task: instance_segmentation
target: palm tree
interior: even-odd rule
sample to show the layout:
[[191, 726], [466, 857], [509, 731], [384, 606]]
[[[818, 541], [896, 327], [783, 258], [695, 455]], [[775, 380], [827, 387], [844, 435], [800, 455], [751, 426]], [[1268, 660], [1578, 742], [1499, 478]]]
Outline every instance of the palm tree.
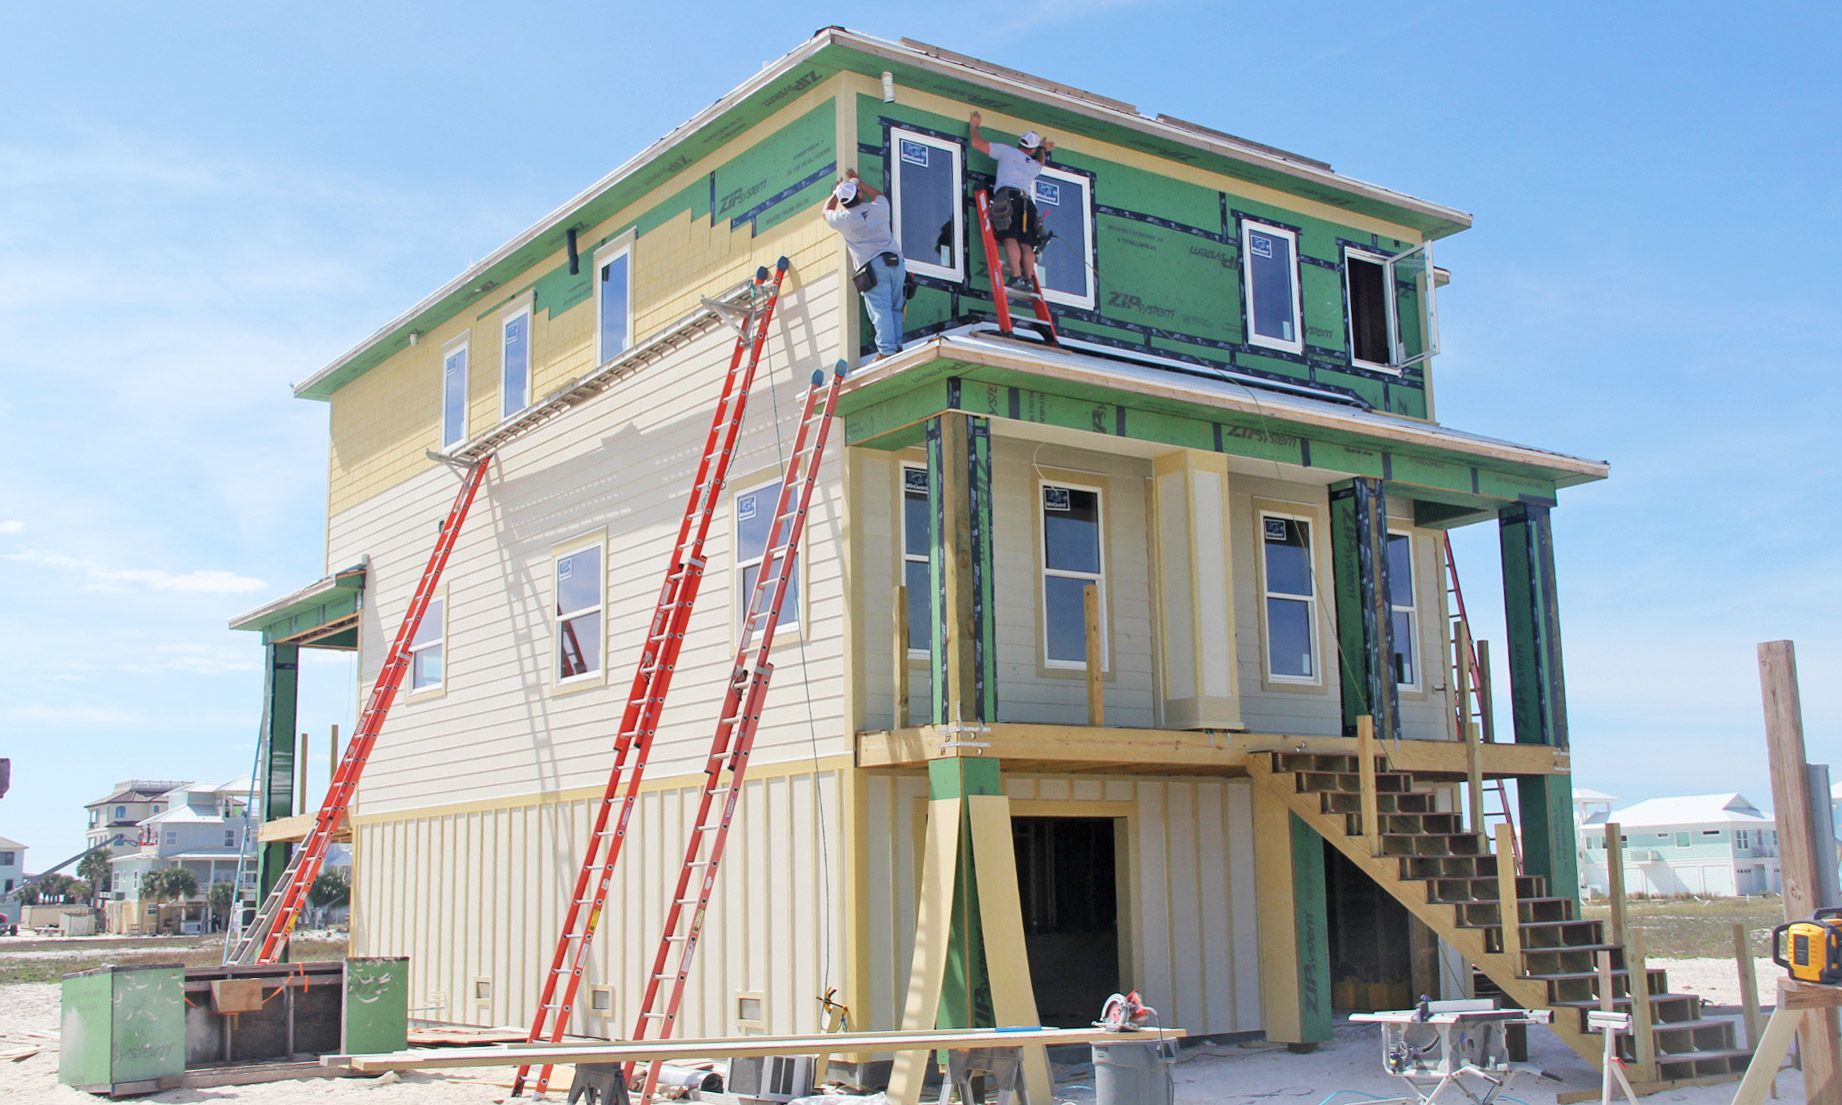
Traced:
[[88, 882], [92, 889], [91, 903], [93, 908], [99, 907], [99, 898], [111, 890], [112, 874], [110, 863], [112, 853], [111, 849], [105, 846], [89, 853], [79, 861], [76, 870], [78, 876]]
[[209, 888], [206, 896], [213, 922], [220, 920], [227, 924], [235, 899], [235, 885], [230, 882], [219, 881], [212, 884]]
[[142, 895], [155, 902], [184, 900], [196, 894], [198, 887], [196, 875], [181, 866], [151, 872], [142, 879]]

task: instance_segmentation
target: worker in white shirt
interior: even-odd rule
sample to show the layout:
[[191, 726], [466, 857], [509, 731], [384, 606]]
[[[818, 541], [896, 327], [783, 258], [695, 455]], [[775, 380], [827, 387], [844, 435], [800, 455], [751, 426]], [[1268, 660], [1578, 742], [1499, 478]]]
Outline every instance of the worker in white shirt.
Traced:
[[825, 222], [842, 236], [854, 268], [853, 282], [861, 294], [874, 328], [879, 360], [902, 350], [906, 273], [901, 248], [893, 232], [890, 205], [881, 192], [859, 178], [854, 169], [846, 171], [821, 213]]
[[1054, 146], [1053, 142], [1044, 140], [1035, 130], [1026, 130], [1020, 137], [1016, 147], [990, 144], [981, 134], [982, 114], [973, 111], [969, 121], [969, 139], [972, 147], [995, 160], [997, 168], [995, 185], [991, 198], [991, 221], [994, 235], [1001, 243], [1007, 275], [1012, 286], [1031, 291], [1035, 288], [1037, 246], [1039, 237], [1038, 214], [1033, 198], [1034, 184]]

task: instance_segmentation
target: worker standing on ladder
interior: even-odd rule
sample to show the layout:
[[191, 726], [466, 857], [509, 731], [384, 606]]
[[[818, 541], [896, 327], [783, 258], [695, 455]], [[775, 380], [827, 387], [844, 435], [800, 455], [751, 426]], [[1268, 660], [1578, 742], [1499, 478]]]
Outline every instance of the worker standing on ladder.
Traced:
[[900, 245], [893, 232], [890, 207], [884, 195], [848, 169], [822, 211], [823, 220], [843, 237], [854, 268], [853, 282], [861, 294], [873, 324], [879, 359], [902, 351], [906, 272]]
[[1020, 137], [1016, 148], [991, 145], [981, 134], [982, 115], [975, 111], [969, 118], [969, 140], [972, 147], [996, 161], [997, 169], [990, 214], [993, 234], [1001, 242], [1009, 283], [1014, 287], [1033, 292], [1036, 286], [1036, 252], [1039, 237], [1038, 214], [1033, 198], [1034, 184], [1055, 144], [1045, 140], [1034, 130], [1026, 130]]

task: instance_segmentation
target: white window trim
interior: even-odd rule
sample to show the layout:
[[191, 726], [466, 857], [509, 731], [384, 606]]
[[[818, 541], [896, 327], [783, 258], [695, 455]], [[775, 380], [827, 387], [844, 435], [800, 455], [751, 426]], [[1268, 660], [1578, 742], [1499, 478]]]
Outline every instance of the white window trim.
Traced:
[[1045, 165], [1039, 175], [1039, 179], [1045, 177], [1064, 182], [1079, 187], [1083, 199], [1082, 214], [1085, 226], [1086, 255], [1083, 259], [1083, 268], [1085, 293], [1080, 295], [1044, 287], [1044, 296], [1050, 302], [1077, 308], [1094, 309], [1096, 305], [1096, 280], [1093, 196], [1093, 179], [1079, 174]]
[[[431, 604], [439, 601], [441, 614], [440, 633], [436, 638], [419, 645], [412, 644], [408, 649], [409, 663], [408, 677], [410, 685], [407, 689], [411, 696], [434, 695], [445, 690], [449, 657], [446, 651], [448, 632], [448, 617], [447, 590], [444, 584], [431, 597]], [[415, 663], [418, 654], [435, 646], [443, 649], [441, 678], [433, 683], [420, 687], [415, 686]]]
[[1412, 665], [1414, 676], [1413, 682], [1398, 682], [1397, 686], [1402, 689], [1417, 692], [1422, 689], [1422, 656], [1424, 651], [1421, 647], [1419, 609], [1419, 565], [1416, 554], [1417, 543], [1411, 530], [1389, 529], [1388, 536], [1405, 538], [1408, 543], [1408, 562], [1413, 573], [1409, 593], [1412, 604], [1404, 607], [1394, 604], [1392, 594], [1388, 595], [1390, 615], [1404, 611], [1408, 614]]
[[[467, 440], [468, 434], [471, 364], [470, 335], [464, 334], [444, 344], [441, 350], [439, 381], [442, 417], [442, 440], [441, 447], [444, 452], [459, 446]], [[447, 423], [447, 365], [457, 352], [461, 357], [461, 416], [457, 434], [452, 432]]]
[[621, 352], [632, 349], [635, 344], [633, 309], [634, 267], [633, 249], [636, 235], [630, 231], [595, 252], [591, 277], [592, 296], [594, 304], [594, 337], [597, 367], [618, 354], [602, 350], [601, 285], [601, 273], [606, 266], [625, 255], [627, 259], [626, 301], [625, 305], [627, 345]]
[[[1295, 231], [1245, 217], [1242, 222], [1240, 247], [1242, 255], [1243, 296], [1246, 322], [1246, 340], [1249, 345], [1302, 355], [1304, 345], [1304, 332], [1302, 312], [1301, 260]], [[1254, 283], [1250, 234], [1256, 229], [1276, 237], [1285, 238], [1289, 243], [1292, 262], [1291, 271], [1292, 311], [1296, 340], [1290, 342], [1258, 334], [1255, 328], [1254, 309]]]
[[[1254, 536], [1259, 548], [1256, 558], [1260, 586], [1259, 609], [1261, 629], [1261, 653], [1265, 679], [1270, 683], [1307, 687], [1321, 687], [1323, 683], [1323, 658], [1319, 623], [1322, 600], [1317, 560], [1318, 543], [1322, 536], [1320, 520], [1312, 514], [1294, 513], [1262, 507], [1257, 510], [1258, 520]], [[1308, 597], [1290, 593], [1273, 592], [1268, 588], [1265, 548], [1265, 521], [1269, 517], [1305, 523], [1310, 537], [1305, 551], [1312, 591]], [[1271, 631], [1268, 615], [1268, 601], [1272, 598], [1306, 602], [1309, 609], [1308, 621], [1313, 675], [1309, 677], [1275, 673], [1272, 666]]]
[[[926, 473], [928, 468], [923, 463], [903, 462], [898, 465], [897, 501], [901, 522], [898, 527], [898, 586], [906, 585], [906, 567], [910, 562], [928, 563], [930, 559], [924, 556], [917, 561], [907, 550], [906, 473], [911, 470]], [[907, 655], [912, 659], [927, 659], [930, 655], [930, 649], [909, 647]]]
[[[749, 566], [761, 564], [765, 556], [765, 539], [762, 553], [747, 559], [742, 559], [740, 545], [740, 521], [736, 504], [745, 496], [767, 488], [778, 489], [782, 482], [780, 475], [737, 487], [731, 498], [731, 539], [735, 542], [733, 559], [732, 584], [734, 597], [732, 639], [740, 642], [743, 621], [746, 616], [750, 595], [742, 583], [745, 571]], [[777, 623], [777, 633], [788, 631], [803, 632], [807, 590], [804, 579], [806, 549], [803, 539], [801, 548], [795, 552], [791, 580], [797, 588], [796, 600], [790, 612], [791, 622], [784, 617]], [[769, 508], [779, 505], [776, 495]], [[809, 512], [807, 526], [809, 533], [811, 517]]]
[[[551, 662], [553, 669], [553, 686], [563, 688], [600, 683], [605, 679], [609, 630], [607, 615], [607, 583], [609, 576], [605, 534], [598, 534], [553, 548], [550, 577], [552, 591], [549, 607], [551, 614]], [[559, 609], [557, 599], [559, 588], [556, 572], [559, 560], [592, 548], [600, 550], [600, 568], [597, 581], [597, 603], [566, 612]], [[564, 678], [560, 659], [563, 622], [598, 611], [602, 616], [597, 668]]]
[[[902, 225], [902, 189], [900, 185], [900, 162], [899, 143], [903, 140], [913, 141], [947, 153], [951, 157], [955, 199], [953, 206], [953, 237], [956, 266], [949, 267], [905, 257], [907, 271], [912, 273], [962, 283], [966, 280], [967, 248], [965, 229], [965, 184], [963, 151], [956, 142], [892, 126], [890, 130], [890, 170], [889, 177], [892, 226], [899, 238]], [[904, 242], [904, 251], [910, 247]]]
[[[530, 408], [534, 398], [534, 346], [535, 342], [534, 317], [530, 298], [526, 297], [523, 301], [501, 313], [499, 326], [501, 363], [500, 386], [502, 421], [517, 416]], [[521, 316], [526, 319], [525, 368], [525, 387], [524, 404], [508, 410], [507, 367], [505, 359], [505, 335], [510, 326]]]
[[[1404, 370], [1393, 362], [1400, 348], [1399, 328], [1393, 284], [1394, 280], [1392, 258], [1386, 255], [1352, 246], [1344, 246], [1343, 287], [1348, 350], [1352, 366], [1399, 376]], [[1386, 315], [1386, 345], [1390, 359], [1388, 363], [1378, 363], [1357, 357], [1349, 262], [1351, 258], [1378, 265], [1382, 271], [1384, 308]]]
[[[1107, 526], [1106, 489], [1100, 486], [1065, 480], [1039, 478], [1036, 483], [1037, 538], [1042, 554], [1040, 566], [1041, 575], [1037, 593], [1040, 628], [1039, 639], [1044, 667], [1049, 669], [1083, 671], [1087, 669], [1085, 660], [1063, 660], [1054, 658], [1049, 654], [1047, 580], [1052, 577], [1091, 581], [1096, 586], [1099, 611], [1101, 670], [1103, 674], [1110, 670], [1109, 620], [1107, 616]], [[1090, 492], [1095, 495], [1099, 562], [1098, 574], [1049, 568], [1046, 526], [1047, 512], [1042, 491], [1049, 486]]]

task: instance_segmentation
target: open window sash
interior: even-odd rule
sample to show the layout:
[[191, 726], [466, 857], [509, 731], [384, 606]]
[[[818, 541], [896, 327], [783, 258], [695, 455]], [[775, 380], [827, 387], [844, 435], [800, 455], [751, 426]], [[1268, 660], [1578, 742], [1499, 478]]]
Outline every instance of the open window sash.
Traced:
[[1403, 369], [1424, 362], [1439, 352], [1439, 334], [1435, 287], [1435, 274], [1430, 242], [1390, 257], [1386, 262], [1388, 285], [1393, 291], [1396, 324], [1393, 367]]

